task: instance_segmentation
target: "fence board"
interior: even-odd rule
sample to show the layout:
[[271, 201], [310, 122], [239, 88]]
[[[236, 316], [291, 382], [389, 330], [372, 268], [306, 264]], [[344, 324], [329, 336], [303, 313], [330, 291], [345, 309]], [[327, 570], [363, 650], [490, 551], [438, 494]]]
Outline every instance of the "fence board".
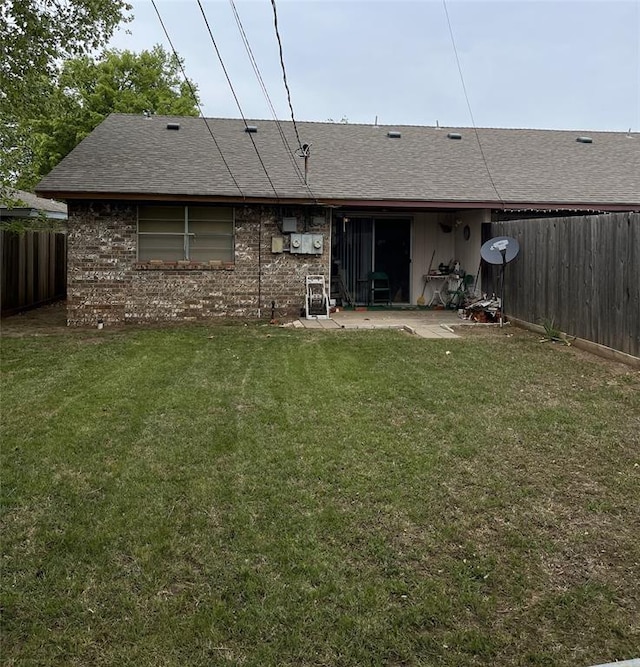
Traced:
[[[519, 256], [508, 266], [506, 274], [506, 313], [529, 322], [540, 323], [544, 320], [553, 320], [557, 328], [569, 334], [608, 346], [634, 356], [640, 356], [640, 212], [495, 222], [491, 223], [492, 236], [507, 235], [518, 239], [521, 250]], [[497, 279], [498, 271], [494, 270], [493, 278]]]
[[33, 231], [17, 232], [6, 230], [0, 230], [1, 263], [0, 314], [4, 316], [66, 297], [66, 237], [64, 233], [48, 231]]

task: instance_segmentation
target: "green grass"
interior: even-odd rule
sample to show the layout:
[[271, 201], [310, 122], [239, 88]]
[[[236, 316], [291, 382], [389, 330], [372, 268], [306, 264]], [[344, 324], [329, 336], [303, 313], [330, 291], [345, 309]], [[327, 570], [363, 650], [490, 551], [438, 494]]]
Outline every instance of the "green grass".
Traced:
[[640, 379], [637, 373], [567, 348], [540, 344], [536, 335], [467, 334], [464, 339], [427, 341], [396, 332], [314, 332], [251, 326], [216, 326], [7, 338], [2, 340], [2, 582], [3, 604], [2, 661], [6, 666], [383, 665], [585, 665], [640, 655], [640, 467]]

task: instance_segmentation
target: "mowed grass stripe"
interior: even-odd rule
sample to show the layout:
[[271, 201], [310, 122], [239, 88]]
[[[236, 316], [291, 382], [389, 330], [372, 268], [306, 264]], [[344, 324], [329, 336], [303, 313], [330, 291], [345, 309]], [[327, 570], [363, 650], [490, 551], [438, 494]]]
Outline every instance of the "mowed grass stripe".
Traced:
[[255, 326], [142, 330], [76, 338], [3, 340], [3, 400], [4, 648], [9, 664], [86, 665], [349, 665], [584, 664], [631, 656], [638, 639], [638, 509], [633, 490], [637, 479], [639, 377], [564, 349], [542, 346], [529, 334], [425, 342], [397, 332], [301, 332]]

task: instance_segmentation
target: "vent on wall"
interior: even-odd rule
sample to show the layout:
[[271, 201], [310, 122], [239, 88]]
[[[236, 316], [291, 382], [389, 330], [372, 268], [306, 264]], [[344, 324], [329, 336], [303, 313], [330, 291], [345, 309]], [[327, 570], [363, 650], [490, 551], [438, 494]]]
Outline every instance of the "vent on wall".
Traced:
[[387, 135], [389, 139], [390, 138], [401, 138], [401, 132], [397, 131], [388, 131]]
[[168, 123], [166, 127], [167, 130], [179, 130], [180, 128], [180, 124], [178, 123]]

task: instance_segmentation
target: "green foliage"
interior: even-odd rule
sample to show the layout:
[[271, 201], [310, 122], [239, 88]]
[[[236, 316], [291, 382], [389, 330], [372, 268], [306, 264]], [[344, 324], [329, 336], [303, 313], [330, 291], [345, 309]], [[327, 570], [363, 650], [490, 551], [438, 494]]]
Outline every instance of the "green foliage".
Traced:
[[[30, 231], [46, 231], [63, 232], [66, 228], [66, 221], [47, 217], [46, 212], [40, 211], [36, 217], [32, 218], [9, 218], [0, 220], [0, 231], [13, 232], [11, 233], [23, 234]], [[14, 200], [10, 203], [14, 204], [18, 200]]]
[[31, 170], [23, 172], [19, 185], [27, 189], [45, 175], [110, 113], [141, 113], [148, 110], [158, 114], [197, 115], [197, 107], [188, 85], [180, 76], [180, 62], [159, 45], [138, 54], [129, 51], [107, 50], [98, 60], [87, 56], [67, 60], [47, 100], [46, 111], [33, 123], [31, 141], [32, 159]]
[[78, 0], [58, 2], [39, 0], [4, 0], [0, 5], [0, 32], [2, 44], [2, 57], [0, 61], [0, 134], [0, 188], [4, 190], [14, 183], [16, 175], [29, 172], [31, 150], [30, 143], [30, 126], [34, 118], [40, 117], [46, 107], [52, 83], [56, 78], [63, 60], [88, 54], [105, 45], [119, 24], [130, 19], [127, 14], [131, 7], [125, 0]]
[[541, 321], [545, 332], [545, 337], [543, 341], [557, 342], [561, 342], [568, 346], [572, 345], [571, 344], [566, 335], [558, 329], [556, 328], [554, 320], [545, 319]]
[[42, 0], [7, 0], [0, 10], [0, 31], [3, 43], [3, 57], [0, 61], [0, 87], [4, 93], [3, 101], [14, 114], [33, 111], [37, 106], [41, 92], [39, 88], [42, 77], [55, 78], [61, 60], [81, 56], [97, 49], [106, 44], [120, 22], [130, 20], [125, 13], [132, 7], [124, 0], [74, 0], [70, 2], [46, 2]]
[[38, 211], [36, 217], [24, 217], [14, 216], [11, 209], [20, 208], [25, 208], [30, 206], [20, 197], [20, 192], [7, 188], [0, 188], [0, 231], [22, 234], [28, 231], [63, 231], [66, 226], [65, 221], [58, 219], [48, 217], [47, 213], [43, 210]]
[[139, 113], [146, 109], [159, 113], [182, 115], [196, 115], [196, 106], [187, 84], [181, 81], [179, 61], [159, 47], [137, 54], [127, 51], [105, 51], [99, 58], [92, 54], [104, 47], [119, 24], [131, 20], [127, 13], [131, 7], [125, 0], [79, 0], [47, 3], [43, 0], [10, 0], [0, 5], [0, 32], [3, 48], [0, 63], [0, 191], [6, 199], [14, 188], [29, 190], [111, 112]]

